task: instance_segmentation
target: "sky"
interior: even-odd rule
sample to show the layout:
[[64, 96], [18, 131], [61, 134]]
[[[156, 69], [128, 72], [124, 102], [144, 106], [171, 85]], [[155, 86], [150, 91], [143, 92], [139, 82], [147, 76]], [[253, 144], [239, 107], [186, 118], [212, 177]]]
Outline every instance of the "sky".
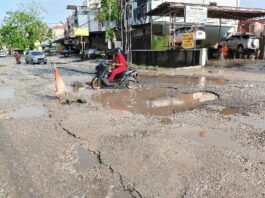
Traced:
[[[69, 5], [81, 5], [83, 1], [84, 0], [35, 0], [39, 2], [40, 2], [42, 6], [43, 6], [47, 13], [45, 13], [43, 17], [44, 17], [45, 22], [47, 22], [49, 26], [52, 26], [61, 22], [65, 22], [67, 17], [71, 12], [70, 10], [66, 10], [66, 6]], [[17, 6], [20, 2], [24, 2], [24, 0], [0, 0], [0, 21], [2, 21], [4, 17], [6, 12], [10, 10], [16, 10]], [[260, 8], [265, 9], [265, 1], [263, 0], [241, 0], [241, 7], [245, 7]]]
[[[66, 7], [68, 5], [82, 5], [83, 1], [84, 0], [35, 0], [36, 2], [40, 2], [40, 3], [46, 11], [47, 12], [43, 14], [44, 21], [48, 23], [49, 26], [52, 26], [61, 22], [65, 22], [68, 15], [71, 14], [71, 10], [67, 10]], [[22, 2], [27, 2], [24, 0], [0, 0], [0, 21], [2, 21], [4, 17], [6, 12], [11, 10], [15, 10], [18, 8], [18, 4]]]
[[265, 1], [263, 0], [242, 0], [240, 1], [241, 3], [240, 2], [241, 5], [239, 6], [243, 7], [256, 8], [265, 9]]

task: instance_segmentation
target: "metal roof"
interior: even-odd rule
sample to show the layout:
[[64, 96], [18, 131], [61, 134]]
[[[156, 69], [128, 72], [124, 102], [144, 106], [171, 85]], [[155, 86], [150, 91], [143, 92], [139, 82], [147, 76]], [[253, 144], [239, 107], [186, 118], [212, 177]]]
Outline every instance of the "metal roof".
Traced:
[[167, 16], [174, 15], [177, 17], [184, 17], [185, 10], [185, 6], [197, 6], [206, 7], [208, 10], [208, 18], [235, 19], [235, 20], [250, 19], [254, 18], [263, 17], [265, 16], [265, 9], [243, 8], [239, 7], [217, 6], [206, 5], [198, 4], [182, 3], [166, 2], [161, 4], [156, 8], [147, 13], [146, 15], [151, 16]]

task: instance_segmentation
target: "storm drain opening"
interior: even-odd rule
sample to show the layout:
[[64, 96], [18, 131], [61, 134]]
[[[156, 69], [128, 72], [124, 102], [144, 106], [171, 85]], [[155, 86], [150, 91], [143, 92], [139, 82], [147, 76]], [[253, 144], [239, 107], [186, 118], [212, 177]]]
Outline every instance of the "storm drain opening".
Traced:
[[117, 90], [105, 91], [100, 93], [96, 93], [92, 95], [92, 100], [99, 102], [104, 105], [110, 106], [111, 108], [124, 111], [129, 111], [133, 113], [145, 114], [161, 116], [165, 116], [170, 115], [173, 113], [179, 112], [195, 108], [208, 101], [212, 101], [218, 99], [219, 95], [212, 92], [197, 92], [186, 94], [179, 94], [176, 89], [168, 88], [142, 88], [144, 89], [128, 90]]

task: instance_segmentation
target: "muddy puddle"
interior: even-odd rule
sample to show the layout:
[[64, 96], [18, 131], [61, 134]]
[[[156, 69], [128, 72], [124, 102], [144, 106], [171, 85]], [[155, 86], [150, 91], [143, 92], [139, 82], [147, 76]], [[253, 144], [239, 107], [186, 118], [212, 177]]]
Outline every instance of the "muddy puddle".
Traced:
[[239, 115], [235, 116], [232, 116], [232, 119], [247, 125], [252, 126], [257, 129], [260, 129], [265, 130], [265, 113], [263, 113], [259, 115], [255, 114], [251, 114], [248, 116]]
[[26, 118], [37, 117], [41, 116], [45, 114], [47, 110], [44, 107], [40, 106], [29, 106], [27, 107], [22, 107], [18, 109], [17, 109], [14, 111], [9, 113], [9, 116], [15, 118]]
[[194, 76], [171, 76], [163, 75], [155, 76], [141, 75], [140, 78], [141, 81], [145, 82], [149, 82], [154, 83], [154, 82], [159, 83], [169, 83], [185, 85], [218, 85], [222, 86], [226, 84], [227, 80], [222, 79], [210, 78]]
[[200, 143], [205, 144], [211, 145], [219, 148], [223, 148], [240, 152], [242, 152], [244, 148], [239, 144], [232, 140], [230, 136], [226, 133], [221, 131], [215, 130], [206, 129], [194, 128], [178, 128], [174, 130], [174, 132], [181, 136], [192, 140]]
[[240, 112], [239, 111], [239, 110], [232, 108], [225, 108], [219, 113], [222, 115], [226, 116], [230, 115], [234, 115]]
[[83, 83], [79, 82], [75, 82], [71, 84], [71, 87], [73, 92], [77, 92], [85, 90], [85, 87]]
[[197, 92], [189, 94], [178, 94], [175, 89], [165, 88], [147, 88], [143, 89], [129, 90], [130, 89], [122, 90], [115, 90], [102, 92], [97, 94], [93, 94], [92, 99], [110, 107], [118, 110], [129, 111], [133, 113], [148, 114], [153, 115], [164, 116], [169, 115], [173, 113], [187, 110], [198, 107], [203, 103], [209, 101], [215, 100], [219, 97], [216, 94], [208, 92]]
[[13, 97], [14, 97], [14, 88], [12, 87], [0, 87], [0, 99], [9, 99]]

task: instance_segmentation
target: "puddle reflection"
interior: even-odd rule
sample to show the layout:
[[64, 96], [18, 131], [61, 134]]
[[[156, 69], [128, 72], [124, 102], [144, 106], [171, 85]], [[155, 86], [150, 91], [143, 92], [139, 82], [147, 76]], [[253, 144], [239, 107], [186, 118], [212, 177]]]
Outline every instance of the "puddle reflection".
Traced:
[[157, 76], [141, 75], [140, 78], [142, 81], [147, 82], [167, 83], [181, 84], [184, 85], [197, 85], [201, 86], [210, 85], [218, 85], [222, 86], [226, 84], [227, 81], [223, 79], [211, 78], [202, 77], [194, 76], [173, 76], [161, 75]]
[[0, 99], [9, 99], [13, 97], [14, 95], [14, 88], [12, 87], [0, 87]]

